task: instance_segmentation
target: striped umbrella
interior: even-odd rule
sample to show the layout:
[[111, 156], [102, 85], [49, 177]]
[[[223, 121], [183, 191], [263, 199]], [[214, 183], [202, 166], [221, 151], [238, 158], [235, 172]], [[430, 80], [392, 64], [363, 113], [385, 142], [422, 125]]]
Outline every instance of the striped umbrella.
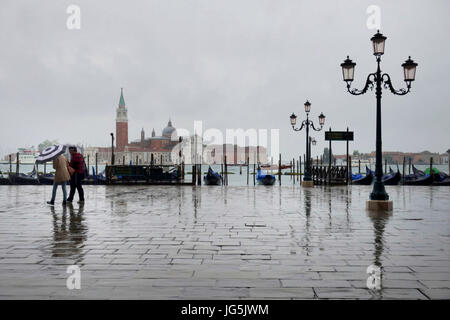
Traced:
[[51, 161], [60, 155], [65, 153], [66, 149], [66, 145], [53, 145], [44, 149], [36, 159], [36, 163], [43, 163]]

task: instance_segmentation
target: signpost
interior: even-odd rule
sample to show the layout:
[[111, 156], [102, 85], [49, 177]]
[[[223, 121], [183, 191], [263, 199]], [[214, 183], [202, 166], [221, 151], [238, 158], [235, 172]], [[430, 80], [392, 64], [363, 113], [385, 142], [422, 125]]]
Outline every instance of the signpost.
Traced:
[[325, 131], [325, 140], [330, 142], [329, 143], [329, 169], [331, 169], [331, 141], [346, 141], [347, 147], [346, 145], [346, 149], [347, 155], [346, 153], [347, 173], [347, 185], [348, 183], [349, 177], [351, 173], [351, 164], [349, 164], [349, 141], [353, 141], [354, 139], [354, 133], [353, 131], [349, 131], [348, 126], [346, 131], [331, 131], [331, 127], [329, 131]]
[[354, 139], [354, 132], [350, 131], [325, 131], [325, 140], [328, 141], [353, 141]]

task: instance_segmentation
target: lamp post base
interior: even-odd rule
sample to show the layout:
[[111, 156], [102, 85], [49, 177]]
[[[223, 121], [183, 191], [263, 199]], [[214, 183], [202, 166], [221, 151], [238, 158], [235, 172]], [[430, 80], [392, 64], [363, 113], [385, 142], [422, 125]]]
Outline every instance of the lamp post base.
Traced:
[[393, 201], [391, 200], [367, 200], [366, 203], [366, 208], [367, 210], [380, 211], [392, 211], [393, 209]]
[[312, 180], [308, 181], [304, 181], [303, 179], [302, 183], [302, 187], [314, 187], [314, 182]]

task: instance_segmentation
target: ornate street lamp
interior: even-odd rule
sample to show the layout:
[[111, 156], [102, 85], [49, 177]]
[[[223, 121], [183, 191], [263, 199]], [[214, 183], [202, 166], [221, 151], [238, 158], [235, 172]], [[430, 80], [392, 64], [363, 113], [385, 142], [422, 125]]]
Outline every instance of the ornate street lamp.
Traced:
[[310, 146], [311, 140], [309, 137], [309, 128], [311, 127], [313, 130], [318, 131], [322, 130], [323, 126], [325, 122], [325, 117], [322, 112], [318, 117], [319, 119], [320, 128], [316, 129], [314, 125], [312, 120], [309, 120], [309, 113], [311, 109], [311, 103], [307, 100], [304, 105], [305, 109], [306, 116], [306, 120], [302, 121], [300, 128], [295, 128], [297, 116], [293, 112], [290, 118], [290, 122], [292, 127], [294, 131], [300, 131], [304, 128], [306, 128], [306, 154], [305, 173], [304, 178], [302, 184], [304, 186], [313, 186], [311, 174], [311, 166], [310, 162], [311, 154], [311, 148]]
[[382, 166], [382, 156], [381, 111], [381, 103], [382, 85], [396, 95], [404, 95], [410, 92], [411, 82], [415, 80], [415, 73], [417, 64], [410, 58], [402, 64], [404, 71], [404, 80], [406, 84], [406, 89], [403, 88], [398, 90], [394, 89], [390, 77], [386, 72], [382, 74], [380, 69], [381, 55], [384, 55], [385, 42], [387, 38], [378, 31], [371, 39], [373, 46], [373, 50], [377, 63], [377, 71], [368, 75], [365, 86], [362, 90], [355, 89], [351, 89], [351, 83], [354, 77], [354, 71], [356, 64], [348, 58], [341, 64], [343, 75], [343, 79], [347, 84], [347, 91], [353, 95], [360, 95], [366, 93], [369, 88], [372, 90], [375, 82], [376, 106], [376, 169], [375, 171], [376, 179], [374, 183], [373, 190], [370, 196], [370, 200], [386, 201], [386, 204], [374, 204], [372, 207], [368, 202], [368, 208], [381, 208], [392, 209], [392, 202], [388, 202], [389, 197], [385, 190], [384, 184], [382, 180], [383, 173]]

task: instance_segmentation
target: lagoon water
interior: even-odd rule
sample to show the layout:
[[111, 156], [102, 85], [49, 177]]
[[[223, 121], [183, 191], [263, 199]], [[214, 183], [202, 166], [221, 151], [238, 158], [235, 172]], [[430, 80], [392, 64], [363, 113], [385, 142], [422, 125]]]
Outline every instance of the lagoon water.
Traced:
[[[429, 299], [450, 298], [450, 187], [386, 186], [395, 205], [391, 214], [365, 211], [365, 204], [372, 186], [351, 186], [303, 188], [288, 183], [281, 186], [130, 186], [85, 186], [86, 203], [62, 207], [60, 192], [55, 207], [45, 205], [51, 194], [51, 186], [0, 186], [0, 298], [62, 298], [227, 299], [270, 298], [297, 299]], [[81, 272], [81, 290], [69, 290], [66, 286], [67, 266], [77, 265]], [[372, 265], [382, 268], [381, 288], [367, 288], [367, 268]]]
[[[242, 174], [239, 174], [240, 172], [239, 166], [228, 166], [228, 182], [229, 186], [247, 186], [247, 168], [242, 166]], [[20, 165], [18, 170], [22, 173], [30, 173], [33, 169], [33, 165], [27, 165]], [[449, 169], [447, 164], [442, 165], [433, 165], [433, 167], [445, 173], [449, 173]], [[291, 177], [283, 175], [282, 178], [282, 184], [293, 184]], [[0, 164], [0, 172], [6, 173], [9, 172], [9, 164]], [[187, 173], [191, 171], [191, 166], [186, 164], [186, 178], [185, 176], [186, 181], [190, 181], [192, 176]], [[250, 165], [249, 185], [253, 185], [253, 165]], [[414, 165], [418, 169], [424, 171], [429, 168], [429, 165]], [[221, 169], [221, 165], [211, 165], [212, 169], [220, 173]], [[208, 168], [208, 165], [202, 165], [202, 171], [204, 176]], [[105, 168], [105, 165], [98, 165], [98, 171], [103, 172]], [[50, 164], [47, 167], [47, 173], [54, 171]], [[38, 168], [39, 173], [45, 171], [42, 164]], [[352, 167], [352, 171], [354, 174], [359, 172], [357, 167]], [[396, 165], [390, 165], [390, 166], [394, 171], [398, 170]], [[364, 175], [365, 172], [365, 166], [361, 165], [361, 171]], [[89, 171], [91, 175], [94, 171], [91, 164]], [[403, 169], [401, 164], [398, 167], [401, 174]], [[404, 173], [409, 174], [409, 168], [407, 166]], [[14, 163], [12, 166], [12, 171], [15, 172], [16, 168]], [[290, 172], [290, 169], [284, 169], [283, 173]], [[375, 167], [372, 163], [370, 169], [374, 171]], [[304, 166], [302, 166], [302, 172], [304, 172]], [[276, 174], [276, 170], [272, 172]], [[276, 184], [278, 184], [277, 180]], [[383, 169], [384, 171], [384, 164]], [[389, 165], [388, 166], [389, 171]]]

